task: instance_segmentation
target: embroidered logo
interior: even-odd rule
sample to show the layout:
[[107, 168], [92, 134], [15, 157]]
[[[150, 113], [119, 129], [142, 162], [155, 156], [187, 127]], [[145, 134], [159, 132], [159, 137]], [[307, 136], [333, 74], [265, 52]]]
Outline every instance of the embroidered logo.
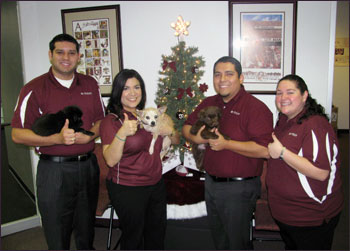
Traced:
[[295, 133], [291, 132], [290, 132], [288, 135], [295, 137], [299, 136]]
[[81, 95], [92, 95], [92, 92], [81, 92]]
[[232, 111], [232, 109], [230, 113], [232, 114], [239, 115], [240, 115], [240, 113], [236, 111]]

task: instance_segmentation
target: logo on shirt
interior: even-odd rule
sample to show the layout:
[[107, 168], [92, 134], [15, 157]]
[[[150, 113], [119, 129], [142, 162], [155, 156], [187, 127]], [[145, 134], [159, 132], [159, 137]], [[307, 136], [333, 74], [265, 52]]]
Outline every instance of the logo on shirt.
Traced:
[[239, 115], [240, 115], [240, 113], [236, 111], [232, 111], [232, 109], [230, 113], [232, 114]]
[[92, 92], [81, 92], [81, 95], [92, 95]]
[[288, 135], [295, 137], [299, 136], [295, 133], [291, 132], [290, 132]]

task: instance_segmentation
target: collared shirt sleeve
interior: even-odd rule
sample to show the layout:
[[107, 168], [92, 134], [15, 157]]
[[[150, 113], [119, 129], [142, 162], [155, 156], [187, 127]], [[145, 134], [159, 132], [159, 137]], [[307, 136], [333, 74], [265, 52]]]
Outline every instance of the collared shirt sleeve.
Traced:
[[29, 83], [23, 87], [20, 92], [15, 109], [13, 118], [12, 119], [11, 126], [14, 128], [22, 128], [31, 129], [31, 127], [35, 120], [41, 116], [41, 112], [39, 103], [36, 96], [35, 89], [35, 88]]
[[331, 170], [336, 165], [339, 160], [339, 153], [338, 142], [335, 134], [332, 128], [326, 119], [322, 117], [318, 116], [312, 116], [309, 120], [302, 122], [308, 124], [306, 125], [303, 137], [302, 146], [298, 154], [306, 158], [317, 167], [321, 169], [327, 170]]
[[245, 126], [247, 132], [251, 141], [253, 141], [260, 145], [267, 147], [268, 143], [272, 142], [272, 137], [271, 135], [273, 131], [273, 116], [271, 112], [266, 105], [259, 100], [254, 100], [261, 104], [255, 105], [250, 106], [250, 111], [246, 113], [246, 118], [242, 121], [246, 121]]

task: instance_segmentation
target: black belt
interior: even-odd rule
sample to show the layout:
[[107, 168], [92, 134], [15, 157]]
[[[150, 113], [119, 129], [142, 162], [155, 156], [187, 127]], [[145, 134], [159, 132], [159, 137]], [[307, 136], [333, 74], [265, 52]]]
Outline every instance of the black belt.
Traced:
[[48, 160], [59, 163], [66, 162], [82, 161], [86, 161], [87, 160], [91, 157], [91, 153], [89, 151], [89, 153], [81, 155], [69, 156], [57, 156], [42, 154], [40, 155], [40, 159], [44, 160]]
[[239, 181], [243, 181], [253, 179], [257, 177], [258, 176], [246, 177], [220, 177], [209, 175], [214, 181], [219, 182], [224, 182]]

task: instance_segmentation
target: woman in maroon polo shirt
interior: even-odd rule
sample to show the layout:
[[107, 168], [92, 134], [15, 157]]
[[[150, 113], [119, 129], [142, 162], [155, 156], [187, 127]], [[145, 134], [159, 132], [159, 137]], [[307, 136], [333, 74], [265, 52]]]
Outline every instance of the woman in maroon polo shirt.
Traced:
[[[115, 209], [119, 219], [122, 232], [121, 249], [164, 249], [164, 241], [166, 225], [166, 191], [162, 176], [162, 163], [160, 157], [160, 153], [162, 146], [162, 136], [157, 137], [153, 154], [149, 155], [149, 148], [152, 138], [152, 134], [139, 127], [136, 115], [136, 109], [142, 110], [145, 106], [146, 98], [145, 85], [141, 76], [134, 70], [124, 69], [115, 77], [107, 109], [109, 113], [102, 121], [100, 127], [100, 133], [103, 149], [103, 155], [110, 169], [106, 181], [107, 187], [112, 204]], [[178, 134], [171, 136], [172, 142], [178, 140]], [[171, 135], [173, 132], [162, 132], [162, 135]]]
[[301, 250], [314, 249], [331, 250], [334, 231], [339, 219], [343, 204], [343, 195], [341, 186], [339, 149], [337, 137], [329, 122], [328, 117], [324, 112], [324, 108], [312, 98], [303, 79], [296, 75], [287, 75], [278, 82], [276, 94], [276, 105], [280, 113], [273, 135], [273, 142], [269, 144], [268, 148], [271, 159], [269, 159], [267, 175], [268, 197], [272, 215], [280, 228], [280, 232], [287, 249], [297, 249]]

